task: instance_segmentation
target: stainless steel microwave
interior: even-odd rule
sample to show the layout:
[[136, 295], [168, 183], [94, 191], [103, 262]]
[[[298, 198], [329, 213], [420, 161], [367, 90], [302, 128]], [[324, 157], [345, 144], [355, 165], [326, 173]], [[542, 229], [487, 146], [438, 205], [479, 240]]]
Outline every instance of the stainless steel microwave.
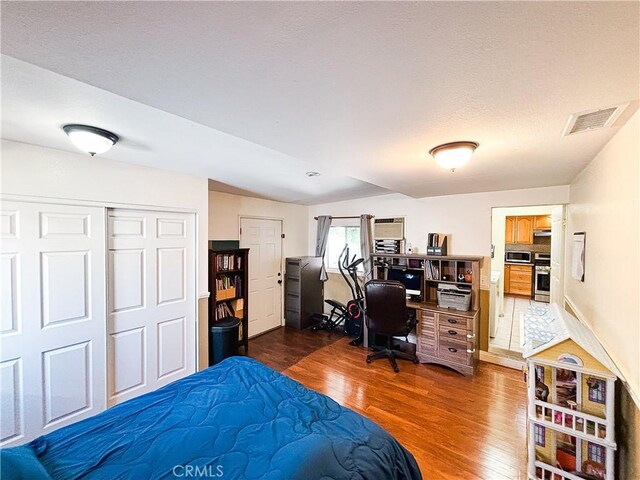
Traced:
[[505, 254], [505, 262], [512, 263], [532, 263], [532, 253], [527, 251], [506, 251]]

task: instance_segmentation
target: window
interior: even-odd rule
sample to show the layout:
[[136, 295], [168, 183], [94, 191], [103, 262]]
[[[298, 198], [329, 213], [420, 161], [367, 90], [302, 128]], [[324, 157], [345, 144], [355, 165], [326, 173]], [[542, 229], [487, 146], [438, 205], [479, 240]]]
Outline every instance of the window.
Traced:
[[544, 383], [544, 379], [545, 379], [544, 375], [545, 371], [544, 366], [540, 365], [536, 365], [535, 368], [536, 380]]
[[545, 427], [535, 424], [534, 425], [534, 437], [535, 445], [542, 446], [540, 447], [545, 447]]
[[[326, 269], [338, 270], [339, 258], [346, 244], [349, 246], [349, 261], [354, 257], [361, 258], [360, 239], [360, 226], [343, 226], [338, 225], [330, 227], [325, 258]], [[362, 263], [357, 269], [362, 272]]]
[[606, 382], [602, 379], [598, 379], [594, 377], [590, 377], [587, 379], [589, 395], [589, 400], [596, 403], [605, 404], [606, 390]]
[[587, 447], [588, 456], [588, 460], [593, 461], [604, 466], [605, 462], [605, 447], [594, 443], [588, 442]]

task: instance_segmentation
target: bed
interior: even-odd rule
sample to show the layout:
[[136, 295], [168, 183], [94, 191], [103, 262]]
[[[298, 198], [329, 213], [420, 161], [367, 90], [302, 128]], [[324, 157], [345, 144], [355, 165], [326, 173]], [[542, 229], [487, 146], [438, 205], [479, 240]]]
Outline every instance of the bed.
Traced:
[[98, 415], [40, 437], [25, 445], [2, 451], [2, 479], [96, 479], [215, 478], [238, 479], [421, 479], [421, 474], [413, 456], [389, 434], [373, 422], [250, 358], [232, 357], [215, 366], [182, 379], [155, 391], [118, 405]]

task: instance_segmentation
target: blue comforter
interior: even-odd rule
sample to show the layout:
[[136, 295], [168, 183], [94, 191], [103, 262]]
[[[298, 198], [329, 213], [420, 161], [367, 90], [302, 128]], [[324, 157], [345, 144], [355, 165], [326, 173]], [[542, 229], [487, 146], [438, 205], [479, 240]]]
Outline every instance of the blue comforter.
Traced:
[[233, 357], [213, 367], [180, 380], [158, 390], [118, 405], [98, 415], [38, 438], [27, 445], [53, 479], [145, 479], [168, 478], [278, 479], [420, 479], [421, 475], [413, 456], [385, 431], [371, 421], [328, 398], [249, 358]]

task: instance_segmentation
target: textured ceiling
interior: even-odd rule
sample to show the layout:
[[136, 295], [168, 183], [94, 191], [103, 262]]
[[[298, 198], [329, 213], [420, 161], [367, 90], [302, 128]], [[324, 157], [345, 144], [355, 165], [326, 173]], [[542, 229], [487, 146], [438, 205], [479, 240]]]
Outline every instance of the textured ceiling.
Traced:
[[[638, 103], [640, 3], [634, 2], [78, 2], [4, 2], [2, 6], [2, 53], [107, 91], [123, 97], [106, 117], [97, 106], [83, 116], [84, 121], [110, 127], [125, 137], [136, 137], [139, 125], [121, 121], [124, 111], [134, 109], [149, 123], [154, 116], [168, 111], [163, 128], [194, 129], [213, 140], [185, 147], [189, 154], [172, 160], [163, 129], [148, 138], [147, 151], [110, 152], [113, 158], [149, 165], [157, 154], [176, 169], [204, 175], [235, 188], [278, 199], [306, 203], [370, 195], [390, 190], [414, 197], [566, 184], [590, 161], [615, 132], [614, 128], [562, 138], [562, 131], [571, 113], [624, 102]], [[481, 144], [469, 165], [452, 173], [439, 168], [426, 153], [434, 145], [455, 140], [474, 140]], [[17, 111], [23, 98], [16, 98], [11, 113], [3, 107], [3, 137], [34, 143], [50, 143], [26, 124]], [[42, 90], [42, 107], [52, 123], [66, 106], [64, 89], [47, 97], [48, 81], [32, 80], [32, 88]], [[240, 178], [231, 159], [242, 159], [242, 170], [257, 173]], [[222, 159], [207, 169], [205, 152], [197, 148], [209, 148], [207, 155]], [[300, 175], [307, 170], [319, 170], [324, 176], [310, 179]], [[26, 86], [14, 85], [10, 95], [25, 95]], [[59, 90], [66, 79], [56, 76], [50, 78]], [[216, 151], [221, 137], [227, 150]], [[29, 68], [14, 60], [12, 67]]]

